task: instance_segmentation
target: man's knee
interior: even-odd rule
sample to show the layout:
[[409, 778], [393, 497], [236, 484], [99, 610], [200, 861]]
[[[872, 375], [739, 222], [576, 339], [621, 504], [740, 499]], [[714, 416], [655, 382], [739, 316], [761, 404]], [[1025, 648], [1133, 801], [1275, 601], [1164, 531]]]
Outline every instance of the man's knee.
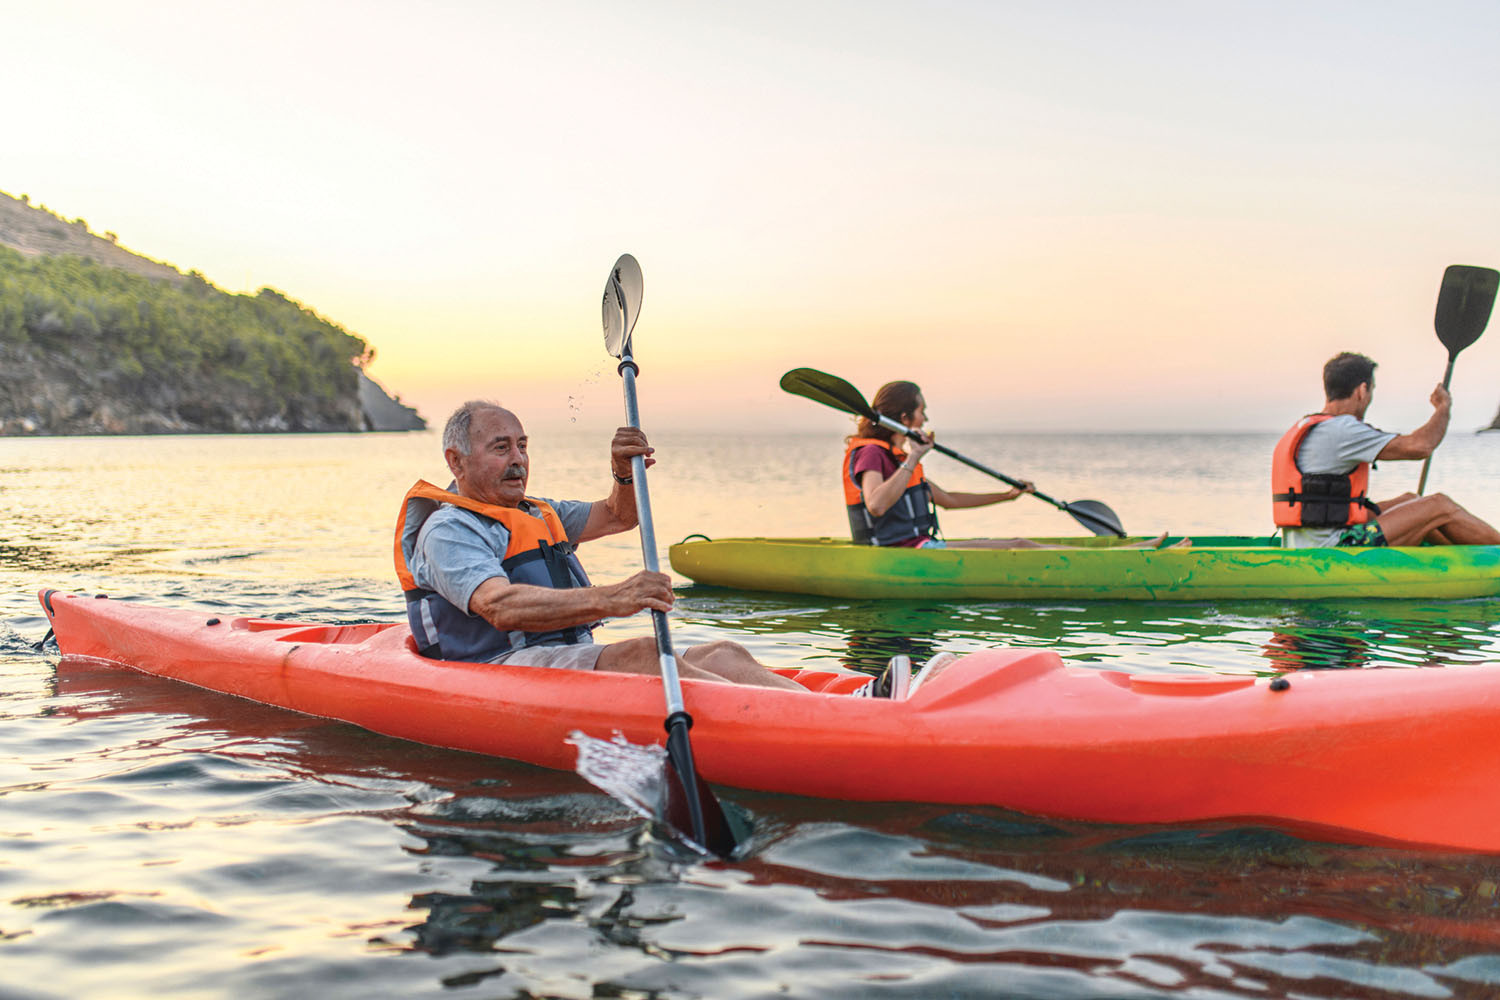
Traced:
[[643, 673], [650, 673], [659, 671], [658, 656], [654, 637], [642, 637], [608, 644], [601, 653], [596, 669]]
[[694, 657], [710, 657], [715, 658], [727, 655], [732, 656], [738, 655], [749, 659], [748, 651], [738, 643], [728, 640], [716, 640], [691, 647]]
[[1436, 515], [1449, 516], [1461, 512], [1462, 508], [1445, 493], [1434, 493], [1422, 499], [1426, 501], [1430, 512]]

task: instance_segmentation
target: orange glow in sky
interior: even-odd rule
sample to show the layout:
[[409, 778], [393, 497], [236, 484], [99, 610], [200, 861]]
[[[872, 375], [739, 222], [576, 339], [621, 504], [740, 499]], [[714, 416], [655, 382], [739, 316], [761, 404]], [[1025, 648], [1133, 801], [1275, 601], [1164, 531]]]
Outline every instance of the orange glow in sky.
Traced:
[[[1421, 422], [1446, 358], [1431, 329], [1439, 278], [1447, 263], [1500, 265], [1500, 133], [1471, 98], [1500, 93], [1500, 6], [1481, 2], [1413, 5], [967, 2], [698, 5], [672, 2], [446, 3], [271, 3], [256, 14], [197, 3], [56, 1], [9, 12], [3, 78], [12, 94], [0, 186], [235, 292], [273, 286], [369, 340], [378, 352], [370, 373], [435, 422], [464, 397], [511, 401], [531, 425], [619, 423], [620, 389], [600, 337], [598, 300], [610, 263], [630, 251], [643, 265], [647, 295], [636, 339], [643, 419], [679, 429], [842, 428], [839, 417], [776, 389], [782, 371], [808, 365], [844, 376], [869, 394], [894, 377], [922, 384], [937, 428], [1015, 430], [1276, 430], [1322, 402], [1317, 370], [1337, 350], [1364, 350], [1383, 365], [1373, 421], [1399, 431]], [[1459, 361], [1454, 429], [1488, 424], [1500, 402], [1500, 342], [1481, 340]]]

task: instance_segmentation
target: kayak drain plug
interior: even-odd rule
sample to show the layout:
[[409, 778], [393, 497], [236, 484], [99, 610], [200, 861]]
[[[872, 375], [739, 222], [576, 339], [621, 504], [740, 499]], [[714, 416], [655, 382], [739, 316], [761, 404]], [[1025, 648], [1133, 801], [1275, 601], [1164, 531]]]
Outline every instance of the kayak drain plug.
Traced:
[[1283, 677], [1277, 677], [1271, 681], [1269, 687], [1271, 691], [1278, 692], [1285, 691], [1290, 688], [1290, 681]]
[[211, 626], [216, 625], [220, 623], [220, 619], [216, 617], [207, 620], [206, 625]]

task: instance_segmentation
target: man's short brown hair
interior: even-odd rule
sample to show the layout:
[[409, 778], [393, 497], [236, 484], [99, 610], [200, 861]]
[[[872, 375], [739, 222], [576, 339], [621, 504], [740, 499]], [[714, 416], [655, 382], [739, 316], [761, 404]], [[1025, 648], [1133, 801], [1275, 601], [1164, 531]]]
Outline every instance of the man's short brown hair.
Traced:
[[1360, 384], [1368, 384], [1373, 391], [1374, 385], [1374, 370], [1377, 364], [1365, 355], [1351, 352], [1342, 352], [1326, 362], [1323, 368], [1323, 381], [1326, 400], [1330, 402], [1349, 398]]

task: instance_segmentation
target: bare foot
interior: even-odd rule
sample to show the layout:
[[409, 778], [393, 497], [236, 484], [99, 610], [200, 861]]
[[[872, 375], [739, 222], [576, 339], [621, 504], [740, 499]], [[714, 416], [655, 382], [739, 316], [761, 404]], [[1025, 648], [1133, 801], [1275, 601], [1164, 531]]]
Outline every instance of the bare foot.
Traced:
[[1176, 542], [1162, 547], [1167, 549], [1188, 548], [1192, 547], [1193, 543], [1191, 538], [1186, 536]]
[[1159, 548], [1165, 541], [1168, 536], [1165, 531], [1157, 536], [1142, 542], [1132, 543], [1121, 547], [1141, 549], [1152, 549]]

